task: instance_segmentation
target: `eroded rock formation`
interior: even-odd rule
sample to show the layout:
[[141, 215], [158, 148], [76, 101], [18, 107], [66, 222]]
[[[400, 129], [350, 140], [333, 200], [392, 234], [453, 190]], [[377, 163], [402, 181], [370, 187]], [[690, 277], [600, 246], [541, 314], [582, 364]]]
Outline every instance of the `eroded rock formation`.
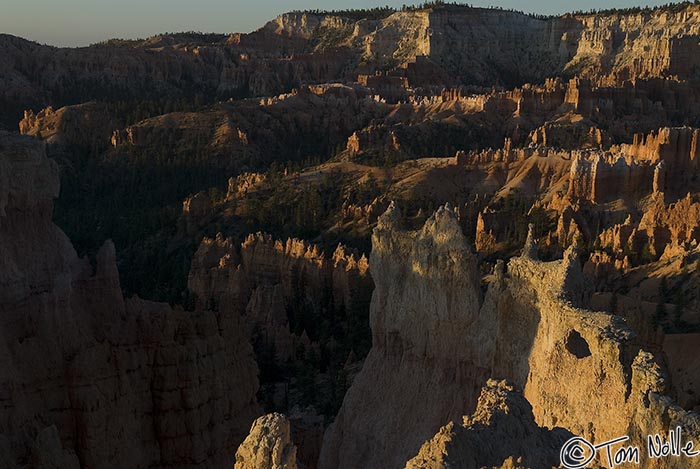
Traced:
[[696, 191], [698, 186], [695, 182], [700, 166], [700, 147], [698, 147], [699, 129], [687, 127], [673, 128], [665, 127], [652, 132], [646, 135], [636, 134], [631, 144], [621, 144], [619, 152], [637, 161], [643, 162], [654, 168], [653, 180], [654, 192], [667, 192], [676, 196], [681, 195], [688, 191]]
[[406, 463], [406, 469], [446, 469], [452, 467], [506, 467], [538, 468], [555, 467], [559, 465], [559, 449], [570, 436], [569, 432], [560, 428], [550, 430], [536, 426], [530, 405], [524, 397], [505, 381], [489, 380], [481, 392], [474, 415], [464, 417], [463, 422], [451, 422], [442, 428], [433, 438], [423, 444], [418, 454]]
[[[612, 263], [622, 270], [645, 263], [679, 255], [689, 254], [700, 243], [700, 232], [698, 226], [700, 218], [700, 206], [689, 193], [683, 198], [673, 203], [665, 204], [663, 194], [659, 193], [649, 198], [645, 206], [645, 211], [638, 221], [633, 221], [629, 215], [623, 223], [616, 224], [598, 234], [597, 243], [610, 259], [606, 262]], [[594, 253], [598, 257], [601, 253]]]
[[[340, 311], [349, 316], [356, 315], [362, 304], [367, 303], [373, 283], [368, 273], [368, 262], [366, 258], [339, 246], [329, 259], [317, 246], [298, 239], [274, 240], [268, 235], [258, 233], [247, 237], [239, 247], [231, 240], [218, 235], [215, 239], [204, 238], [194, 258], [189, 278], [189, 289], [197, 295], [197, 301], [201, 306], [212, 305], [221, 312], [246, 316], [250, 334], [261, 334], [265, 342], [274, 346], [280, 360], [285, 360], [293, 355], [298, 345], [308, 345], [308, 337], [304, 340], [304, 330], [291, 330], [288, 310], [303, 304], [302, 308], [317, 309], [330, 305], [333, 310]], [[304, 322], [297, 318], [297, 326], [303, 326]]]
[[[700, 434], [700, 417], [684, 410], [665, 395], [670, 387], [662, 364], [650, 353], [641, 348], [633, 332], [620, 317], [587, 309], [591, 290], [581, 272], [574, 246], [565, 252], [563, 261], [543, 262], [536, 259], [532, 249], [504, 264], [497, 264], [483, 301], [471, 252], [450, 208], [442, 208], [417, 232], [402, 231], [397, 209], [391, 208], [381, 218], [374, 232], [371, 265], [377, 283], [371, 306], [373, 347], [363, 368], [347, 394], [340, 412], [325, 436], [320, 467], [397, 467], [420, 451], [421, 441], [431, 438], [442, 425], [476, 409], [476, 392], [490, 376], [510, 379], [530, 403], [536, 424], [548, 428], [559, 427], [591, 441], [602, 441], [626, 434], [637, 445], [646, 445], [646, 435], [665, 432], [679, 424], [696, 439]], [[685, 467], [687, 461], [671, 460], [668, 467]], [[446, 440], [442, 434], [426, 447]]]
[[[551, 464], [551, 447], [543, 448], [543, 460], [529, 460], [518, 444], [550, 445], [552, 435], [541, 428], [558, 426], [595, 442], [628, 433], [635, 443], [680, 424], [695, 438], [698, 434], [695, 362], [682, 358], [695, 336], [675, 337], [669, 333], [697, 330], [700, 268], [699, 133], [700, 7], [685, 4], [544, 19], [509, 11], [442, 5], [398, 11], [284, 14], [249, 35], [164, 34], [142, 41], [113, 41], [77, 50], [50, 48], [9, 36], [0, 36], [0, 122], [66, 151], [59, 163], [75, 180], [60, 219], [82, 249], [97, 253], [94, 262], [78, 257], [65, 236], [51, 222], [51, 201], [58, 193], [57, 168], [31, 140], [0, 134], [0, 371], [0, 466], [229, 467], [234, 450], [259, 411], [254, 398], [258, 383], [248, 338], [262, 342], [272, 360], [292, 367], [333, 361], [332, 370], [306, 376], [304, 386], [334, 396], [322, 414], [332, 416], [349, 381], [356, 378], [323, 445], [321, 467], [402, 467], [411, 456], [415, 465], [479, 464], [539, 466]], [[261, 419], [241, 451], [247, 464], [293, 466], [288, 424], [278, 415]], [[119, 253], [90, 229], [118, 232], [113, 220], [142, 220], [129, 214], [167, 213], [187, 195], [177, 235], [159, 223]], [[373, 348], [362, 367], [367, 345], [366, 314], [372, 284], [367, 259], [341, 247], [332, 254], [307, 241], [248, 234], [251, 229], [318, 234], [318, 243], [339, 239], [365, 249], [373, 229], [372, 273], [377, 283], [371, 306]], [[121, 265], [137, 264], [133, 279], [153, 278], [154, 290], [195, 311], [121, 296], [117, 259]], [[297, 417], [297, 464], [314, 468], [323, 419], [313, 411], [309, 423]], [[272, 404], [279, 404], [301, 388], [297, 375], [272, 376]], [[520, 439], [505, 447], [490, 447], [483, 439], [499, 430], [499, 421], [511, 421]], [[179, 290], [184, 274], [167, 272], [171, 265], [188, 266], [190, 244], [199, 244], [188, 280], [193, 297]], [[165, 175], [140, 193], [144, 173]], [[382, 217], [390, 198], [407, 211], [404, 221], [393, 207]], [[112, 211], [114, 192], [133, 205]], [[157, 273], [151, 276], [149, 259], [167, 259]], [[448, 199], [457, 206], [429, 214]], [[487, 382], [487, 378], [508, 379], [512, 387]], [[587, 259], [582, 273], [576, 256]]]
[[257, 372], [250, 344], [241, 329], [239, 317], [199, 309], [192, 312], [135, 298], [125, 300], [121, 294], [114, 247], [109, 241], [97, 253], [94, 267], [87, 258], [79, 259], [66, 236], [51, 222], [52, 200], [58, 193], [59, 183], [56, 163], [46, 158], [42, 144], [30, 138], [4, 133], [0, 134], [0, 349], [0, 402], [0, 459], [9, 467], [195, 467], [223, 467], [233, 463], [233, 454], [259, 410], [256, 402]]
[[70, 145], [94, 152], [107, 146], [113, 130], [121, 126], [120, 119], [114, 117], [105, 105], [95, 102], [91, 102], [78, 105], [68, 106], [55, 110], [50, 106], [36, 113], [30, 110], [25, 111], [24, 117], [19, 123], [20, 133], [43, 139], [49, 144], [60, 147]]
[[34, 106], [44, 107], [55, 101], [73, 101], [78, 94], [83, 101], [106, 98], [136, 99], [145, 97], [184, 98], [195, 88], [208, 97], [233, 96], [268, 96], [288, 91], [302, 84], [355, 80], [359, 75], [376, 79], [376, 72], [388, 64], [394, 69], [383, 79], [400, 84], [389, 88], [465, 85], [491, 86], [496, 83], [512, 86], [543, 82], [546, 78], [568, 74], [579, 74], [577, 85], [565, 98], [578, 113], [593, 110], [591, 85], [618, 85], [644, 79], [697, 79], [697, 37], [700, 33], [700, 11], [696, 5], [648, 10], [599, 14], [573, 14], [543, 19], [516, 12], [448, 5], [427, 8], [390, 12], [379, 18], [350, 18], [340, 15], [303, 12], [283, 14], [251, 34], [166, 34], [139, 41], [111, 41], [79, 49], [56, 49], [9, 36], [2, 37], [2, 63], [8, 64], [8, 73], [2, 74], [3, 92], [0, 97], [8, 106], [5, 124], [18, 120], [23, 109]]
[[391, 205], [375, 227], [370, 263], [376, 285], [372, 300], [370, 321], [374, 346], [347, 394], [340, 412], [324, 437], [320, 467], [398, 467], [416, 453], [422, 442], [431, 437], [440, 425], [464, 415], [475, 402], [487, 370], [481, 367], [481, 352], [476, 344], [470, 345], [469, 338], [473, 332], [481, 302], [476, 258], [467, 244], [455, 216], [450, 209], [440, 209], [419, 232], [407, 233], [399, 229], [400, 213]]
[[253, 424], [249, 434], [236, 452], [235, 464], [234, 469], [297, 469], [296, 458], [297, 449], [292, 442], [291, 437], [290, 423], [284, 415], [273, 413], [258, 418]]

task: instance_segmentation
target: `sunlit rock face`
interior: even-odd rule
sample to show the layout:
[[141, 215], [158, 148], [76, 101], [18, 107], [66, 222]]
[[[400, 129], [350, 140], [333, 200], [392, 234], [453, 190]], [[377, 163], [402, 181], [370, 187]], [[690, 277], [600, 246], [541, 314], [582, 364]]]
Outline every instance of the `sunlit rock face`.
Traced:
[[[460, 430], [448, 439], [466, 439], [459, 444], [445, 444], [445, 435], [454, 431], [454, 425], [440, 431], [440, 427], [471, 413], [477, 406], [479, 391], [490, 376], [509, 379], [531, 406], [532, 416], [523, 415], [523, 422], [533, 421], [527, 434], [535, 438], [537, 426], [561, 429], [597, 442], [627, 434], [635, 444], [645, 444], [646, 435], [682, 425], [692, 434], [698, 434], [698, 415], [684, 411], [667, 396], [668, 382], [656, 357], [641, 348], [635, 334], [620, 317], [587, 309], [591, 290], [581, 270], [574, 247], [567, 249], [562, 260], [550, 262], [538, 261], [531, 232], [522, 255], [496, 266], [483, 299], [474, 257], [449, 207], [440, 208], [417, 232], [402, 230], [400, 213], [392, 206], [380, 219], [373, 236], [373, 249], [370, 264], [376, 283], [371, 309], [373, 347], [363, 368], [349, 390], [337, 418], [325, 435], [320, 467], [400, 467], [415, 455], [429, 453], [434, 445], [460, 448], [473, 438]], [[540, 455], [552, 454], [552, 440], [544, 438]], [[434, 467], [421, 465], [414, 460], [411, 467]], [[421, 443], [436, 437], [421, 450]], [[520, 456], [514, 446], [511, 456]]]
[[481, 391], [475, 412], [470, 416], [465, 416], [462, 422], [451, 422], [441, 428], [434, 437], [424, 443], [416, 456], [407, 462], [406, 469], [446, 469], [452, 467], [472, 467], [533, 468], [556, 467], [559, 463], [559, 449], [572, 434], [562, 428], [548, 429], [538, 427], [534, 420], [531, 407], [521, 394], [505, 381], [489, 380]]
[[92, 262], [78, 258], [68, 239], [51, 221], [52, 200], [58, 193], [59, 183], [57, 166], [45, 156], [43, 145], [32, 139], [4, 133], [0, 135], [0, 315], [0, 401], [0, 459], [8, 467], [23, 466], [31, 462], [32, 467], [223, 467], [232, 465], [235, 451], [259, 410], [256, 403], [257, 369], [239, 318], [201, 310], [192, 312], [135, 298], [125, 300], [121, 292], [113, 243], [107, 241]]
[[[441, 7], [397, 12], [380, 19], [351, 20], [331, 15], [315, 15], [308, 13], [292, 13], [281, 15], [257, 32], [241, 38], [239, 43], [272, 44], [280, 37], [288, 38], [291, 45], [319, 38], [321, 46], [344, 47], [369, 63], [406, 62], [414, 64], [424, 56], [453, 75], [460, 74], [473, 83], [489, 84], [495, 82], [510, 84], [541, 81], [564, 71], [607, 84], [642, 78], [674, 76], [685, 78], [696, 72], [698, 44], [693, 39], [700, 31], [700, 11], [695, 5], [672, 10], [648, 12], [624, 12], [593, 15], [567, 15], [556, 18], [541, 19], [516, 12], [446, 5]], [[586, 97], [585, 89], [570, 96], [571, 103]]]
[[236, 460], [234, 469], [297, 469], [296, 457], [297, 449], [292, 442], [291, 435], [290, 423], [283, 414], [273, 413], [258, 418], [253, 424], [249, 434], [236, 452]]
[[463, 235], [451, 208], [441, 208], [417, 233], [401, 230], [399, 210], [391, 206], [380, 219], [374, 233], [370, 268], [376, 285], [370, 309], [373, 346], [360, 373], [349, 390], [337, 418], [325, 435], [320, 467], [398, 467], [416, 453], [422, 442], [431, 437], [440, 426], [450, 420], [459, 418], [474, 406], [480, 387], [487, 374], [476, 339], [470, 340], [475, 329], [482, 300], [476, 258]]

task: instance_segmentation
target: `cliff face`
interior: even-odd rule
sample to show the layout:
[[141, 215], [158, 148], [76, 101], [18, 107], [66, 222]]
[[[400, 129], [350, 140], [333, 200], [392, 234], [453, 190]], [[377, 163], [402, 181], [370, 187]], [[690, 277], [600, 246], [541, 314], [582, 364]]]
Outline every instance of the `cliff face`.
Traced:
[[483, 178], [478, 189], [494, 192], [496, 196], [482, 208], [476, 219], [476, 247], [481, 252], [495, 252], [512, 240], [517, 229], [514, 219], [503, 204], [503, 198], [522, 197], [537, 200], [531, 209], [545, 209], [550, 225], [558, 218], [543, 246], [559, 254], [576, 240], [594, 243], [621, 262], [629, 255], [627, 266], [658, 259], [669, 245], [684, 245], [688, 248], [699, 239], [693, 223], [696, 218], [692, 195], [698, 191], [698, 129], [690, 127], [665, 127], [631, 137], [631, 143], [614, 145], [606, 149], [559, 149], [542, 146], [514, 148], [508, 138], [502, 148], [458, 153], [454, 163], [473, 172], [484, 171], [488, 177]]
[[[429, 16], [428, 34], [429, 56], [454, 74], [468, 77], [468, 81], [483, 83], [498, 81], [507, 84], [543, 81], [546, 77], [555, 75], [552, 71], [561, 69], [571, 55], [570, 44], [566, 43], [565, 29], [573, 25], [568, 21], [545, 21], [517, 13], [476, 8], [466, 9], [455, 7], [435, 9]], [[528, 53], [524, 53], [527, 44]], [[457, 65], [450, 67], [450, 62]]]
[[[562, 173], [568, 169], [567, 198], [572, 201], [582, 199], [598, 204], [602, 204], [619, 199], [664, 193], [670, 197], [679, 198], [689, 192], [696, 192], [699, 154], [698, 141], [698, 129], [689, 127], [668, 128], [664, 127], [645, 134], [634, 135], [632, 143], [611, 146], [607, 149], [557, 149], [542, 145], [523, 148], [512, 148], [508, 139], [503, 148], [482, 150], [468, 154], [461, 152], [456, 159], [456, 165], [474, 166], [478, 165], [487, 166], [491, 163], [505, 163], [511, 172], [500, 190], [503, 194], [507, 188], [516, 187], [528, 194], [552, 191], [562, 179]], [[536, 164], [539, 168], [530, 177], [524, 176], [528, 167]], [[553, 169], [542, 168], [547, 160]], [[533, 180], [531, 185], [521, 184], [528, 179]]]
[[42, 467], [66, 460], [66, 467], [218, 467], [233, 464], [233, 455], [258, 410], [256, 402], [257, 370], [250, 347], [237, 318], [202, 310], [191, 312], [137, 299], [123, 300], [113, 245], [108, 241], [97, 254], [94, 268], [87, 259], [79, 259], [65, 235], [51, 222], [52, 200], [58, 193], [58, 174], [56, 164], [46, 158], [42, 145], [26, 137], [2, 134], [0, 138], [0, 297], [1, 399], [0, 422], [0, 459], [12, 466]]
[[699, 145], [700, 129], [688, 127], [682, 127], [670, 128], [666, 127], [646, 134], [635, 134], [632, 144], [621, 144], [618, 151], [638, 161], [655, 165], [655, 172], [653, 176], [654, 192], [666, 192], [670, 195], [678, 196], [683, 195], [689, 191], [697, 191], [696, 177], [700, 168], [700, 149]]
[[[510, 379], [530, 403], [537, 426], [559, 427], [595, 442], [629, 434], [633, 443], [644, 445], [647, 434], [661, 433], [680, 424], [691, 434], [700, 436], [699, 417], [680, 408], [664, 395], [670, 389], [662, 368], [651, 353], [641, 349], [634, 333], [620, 317], [588, 310], [590, 288], [583, 277], [574, 248], [567, 249], [561, 261], [541, 262], [537, 258], [531, 231], [522, 256], [511, 259], [505, 272], [503, 263], [498, 263], [482, 301], [475, 260], [450, 209], [442, 207], [419, 232], [406, 232], [399, 227], [397, 211], [391, 207], [380, 219], [373, 236], [372, 271], [377, 283], [371, 306], [373, 347], [363, 368], [346, 395], [340, 413], [325, 435], [320, 467], [398, 467], [418, 452], [422, 441], [429, 439], [442, 425], [474, 410], [478, 391], [489, 377]], [[669, 464], [681, 467], [687, 462], [676, 459]]]
[[[482, 314], [497, 320], [493, 375], [513, 379], [517, 388], [521, 389], [532, 406], [536, 423], [548, 427], [558, 426], [590, 440], [604, 441], [617, 435], [629, 435], [635, 444], [643, 445], [647, 434], [653, 434], [680, 425], [691, 433], [697, 431], [698, 416], [683, 410], [666, 396], [671, 385], [659, 359], [640, 347], [647, 343], [646, 338], [638, 336], [620, 317], [588, 310], [590, 288], [580, 269], [574, 248], [569, 248], [561, 261], [541, 262], [526, 254], [508, 262], [507, 276], [497, 270], [488, 292]], [[672, 461], [681, 468], [688, 461]], [[516, 351], [529, 350], [525, 354]]]
[[286, 14], [269, 23], [261, 31], [313, 40], [323, 46], [323, 37], [333, 30], [336, 39], [333, 45], [341, 45], [354, 49], [366, 62], [377, 63], [384, 61], [415, 63], [420, 56], [426, 56], [454, 76], [459, 76], [467, 82], [486, 84], [496, 81], [512, 85], [529, 81], [536, 82], [566, 72], [589, 77], [602, 84], [611, 84], [641, 78], [675, 76], [688, 79], [696, 73], [698, 44], [692, 39], [700, 34], [700, 10], [695, 6], [663, 11], [593, 15], [567, 15], [557, 18], [540, 19], [514, 12], [446, 5], [441, 7], [394, 13], [382, 19], [370, 19], [354, 22], [338, 17], [303, 14]]
[[680, 9], [623, 15], [593, 15], [577, 17], [581, 27], [579, 43], [576, 54], [566, 67], [573, 71], [581, 71], [592, 76], [605, 76], [611, 81], [658, 76], [686, 76], [693, 68], [695, 63], [691, 57], [696, 54], [698, 43], [692, 38], [697, 37], [700, 23], [700, 11], [695, 5]]

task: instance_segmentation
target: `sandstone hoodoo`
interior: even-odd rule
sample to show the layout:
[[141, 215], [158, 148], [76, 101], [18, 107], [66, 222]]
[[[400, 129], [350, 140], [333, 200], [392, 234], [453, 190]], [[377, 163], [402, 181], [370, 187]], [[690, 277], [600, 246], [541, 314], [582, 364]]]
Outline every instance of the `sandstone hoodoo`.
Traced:
[[[486, 371], [477, 342], [470, 348], [469, 336], [473, 332], [482, 300], [476, 259], [462, 234], [455, 216], [450, 208], [442, 208], [431, 217], [420, 231], [409, 233], [400, 229], [401, 215], [393, 204], [380, 218], [373, 234], [373, 247], [370, 264], [375, 284], [370, 313], [373, 345], [360, 373], [349, 390], [335, 422], [326, 433], [320, 467], [396, 467], [403, 463], [443, 424], [464, 414], [475, 402]], [[397, 428], [411, 429], [397, 433]]]
[[[700, 324], [700, 5], [690, 2], [549, 16], [435, 1], [415, 6], [283, 12], [250, 33], [163, 33], [144, 39], [114, 39], [83, 47], [55, 47], [0, 33], [0, 468], [208, 468], [305, 469], [622, 467], [669, 468], [700, 467], [692, 453], [700, 444], [700, 369], [697, 358]], [[237, 5], [202, 1], [202, 18], [231, 16]], [[39, 7], [21, 4], [2, 13], [8, 24], [26, 25], [16, 12]], [[92, 10], [78, 12], [88, 31]], [[61, 33], [58, 25], [36, 37]], [[48, 8], [26, 15], [38, 19]]]

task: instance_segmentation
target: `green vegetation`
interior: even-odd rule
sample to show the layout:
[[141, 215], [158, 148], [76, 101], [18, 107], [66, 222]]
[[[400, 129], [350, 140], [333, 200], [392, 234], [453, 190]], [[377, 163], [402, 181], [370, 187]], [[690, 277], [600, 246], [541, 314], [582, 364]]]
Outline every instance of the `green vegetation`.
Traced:
[[164, 147], [158, 152], [141, 153], [132, 148], [127, 154], [108, 154], [98, 158], [88, 155], [72, 160], [77, 167], [62, 171], [61, 194], [55, 205], [55, 221], [68, 235], [79, 253], [93, 254], [106, 239], [111, 238], [115, 243], [119, 255], [123, 287], [127, 294], [137, 293], [146, 298], [178, 303], [184, 294], [190, 259], [195, 247], [191, 245], [172, 247], [169, 241], [175, 233], [177, 219], [181, 212], [182, 200], [198, 188], [225, 186], [230, 168], [224, 159], [211, 159], [203, 152], [174, 153]]
[[[659, 291], [658, 293], [659, 301], [651, 320], [653, 325], [658, 326], [662, 326], [666, 333], [690, 333], [698, 331], [698, 325], [689, 323], [682, 318], [686, 308], [693, 303], [693, 287], [688, 291], [688, 283], [692, 275], [688, 270], [687, 266], [684, 266], [680, 274], [671, 278], [671, 285], [666, 277], [662, 277], [659, 283]], [[665, 306], [670, 303], [673, 307], [669, 318], [669, 312]], [[697, 280], [697, 276], [693, 277]]]
[[313, 239], [321, 234], [321, 230], [332, 215], [336, 214], [341, 202], [341, 186], [338, 173], [327, 172], [320, 177], [319, 185], [295, 185], [294, 181], [276, 184], [273, 183], [273, 188], [263, 196], [244, 200], [242, 217], [249, 231], [262, 230], [280, 237], [295, 236], [307, 239]]
[[205, 94], [201, 93], [197, 93], [191, 96], [185, 96], [178, 98], [171, 97], [158, 100], [125, 100], [121, 99], [104, 103], [107, 112], [112, 115], [117, 116], [123, 122], [125, 126], [131, 125], [152, 117], [175, 112], [195, 112], [201, 110], [207, 105], [212, 104], [211, 98], [207, 98]]
[[[201, 121], [181, 129], [176, 125], [171, 128], [168, 119], [177, 123], [177, 117], [166, 115], [144, 131], [155, 133], [154, 140], [137, 145], [123, 144], [115, 148], [71, 148], [57, 156], [61, 166], [62, 192], [56, 204], [56, 222], [71, 238], [80, 254], [93, 254], [108, 237], [114, 240], [121, 264], [122, 284], [127, 293], [162, 301], [177, 302], [184, 294], [189, 258], [199, 240], [173, 242], [184, 198], [199, 191], [224, 192], [229, 178], [246, 171], [264, 171], [270, 168], [269, 179], [275, 188], [284, 171], [292, 172], [327, 161], [357, 123], [352, 119], [326, 118], [337, 109], [329, 104], [309, 119], [290, 124], [284, 109], [260, 110], [257, 118], [265, 125], [252, 125], [246, 129], [251, 145], [237, 148], [211, 146], [219, 120], [227, 115], [223, 106], [203, 109], [203, 99], [196, 95], [191, 99], [168, 99], [139, 102], [120, 100], [104, 103], [108, 113], [127, 125], [155, 113], [182, 110], [202, 110]], [[243, 204], [239, 235], [266, 229], [275, 236], [311, 238], [318, 236], [329, 216], [337, 211], [342, 203], [335, 174], [319, 174], [320, 186], [300, 186], [291, 181], [269, 194], [269, 199], [246, 199]], [[243, 106], [235, 112], [245, 115], [248, 109]], [[245, 119], [232, 111], [231, 119]], [[346, 114], [351, 115], [355, 108], [348, 108]]]
[[682, 316], [684, 311], [685, 303], [685, 296], [682, 289], [679, 289], [676, 295], [673, 320], [674, 320], [674, 326], [681, 329], [682, 323]]
[[[311, 296], [303, 272], [296, 265], [291, 270], [293, 294], [285, 306], [291, 333], [300, 338], [304, 333], [311, 341], [308, 346], [303, 342], [299, 343], [292, 356], [285, 360], [280, 357], [272, 341], [268, 341], [260, 327], [255, 328], [253, 335], [253, 344], [260, 370], [260, 401], [268, 412], [276, 411], [287, 412], [295, 406], [307, 407], [311, 405], [329, 419], [336, 415], [348, 386], [345, 368], [348, 357], [353, 356], [357, 359], [362, 359], [368, 354], [371, 344], [368, 313], [371, 294], [371, 288], [353, 291], [351, 296], [353, 303], [349, 305], [335, 304], [330, 285], [324, 286], [320, 295]], [[285, 396], [280, 401], [279, 390], [282, 386]]]
[[331, 48], [337, 47], [341, 45], [350, 38], [353, 32], [353, 27], [350, 25], [342, 27], [332, 27], [324, 26], [320, 27], [315, 36], [316, 36], [317, 43], [314, 50], [325, 50]]
[[228, 35], [219, 33], [207, 33], [199, 31], [187, 31], [185, 32], [167, 32], [144, 39], [144, 38], [131, 39], [115, 38], [102, 41], [92, 44], [88, 47], [122, 47], [129, 48], [146, 47], [152, 44], [161, 45], [164, 43], [171, 43], [180, 45], [185, 44], [194, 45], [219, 43], [225, 41]]
[[652, 322], [654, 326], [658, 326], [664, 324], [667, 319], [667, 314], [664, 303], [658, 303], [656, 307], [654, 315], [653, 314]]
[[[470, 8], [474, 8], [472, 4], [459, 2], [447, 2], [440, 0], [434, 0], [412, 5], [405, 4], [399, 9], [387, 6], [364, 9], [324, 10], [319, 9], [309, 10], [294, 10], [289, 13], [296, 14], [302, 14], [304, 13], [322, 16], [336, 16], [346, 18], [354, 21], [365, 20], [381, 20], [399, 11], [404, 12], [422, 11], [430, 9], [437, 9], [448, 6]], [[485, 9], [503, 11], [509, 11], [539, 17], [546, 18], [547, 16], [543, 15], [529, 14], [518, 10], [510, 9], [506, 9], [496, 6], [491, 6]]]
[[296, 14], [301, 14], [305, 13], [310, 14], [326, 16], [337, 16], [347, 18], [356, 21], [365, 19], [370, 20], [377, 20], [385, 18], [396, 12], [397, 10], [388, 6], [365, 9], [356, 9], [334, 10], [322, 10], [318, 9], [314, 10], [294, 10], [289, 13]]
[[[338, 16], [357, 21], [365, 19], [370, 20], [379, 20], [387, 17], [396, 12], [419, 11], [430, 9], [437, 9], [452, 6], [457, 7], [474, 8], [472, 4], [459, 2], [447, 2], [439, 0], [435, 0], [412, 5], [404, 5], [399, 9], [388, 6], [365, 9], [323, 10], [295, 10], [290, 13], [306, 13], [318, 15]], [[657, 6], [639, 6], [624, 8], [594, 9], [586, 10], [576, 10], [566, 14], [573, 16], [596, 15], [620, 15], [649, 14], [657, 12], [669, 12], [674, 13], [682, 11], [690, 6], [700, 4], [700, 0], [673, 2]], [[547, 19], [557, 17], [559, 15], [548, 15], [525, 12], [515, 9], [509, 9], [497, 6], [490, 6], [484, 9], [517, 13], [539, 19]]]
[[645, 14], [650, 14], [656, 12], [665, 12], [676, 13], [684, 10], [690, 6], [700, 4], [698, 0], [692, 1], [672, 2], [657, 6], [639, 6], [624, 8], [595, 9], [585, 10], [578, 10], [571, 13], [571, 15], [622, 15]]
[[609, 306], [609, 312], [613, 313], [613, 314], [617, 312], [618, 310], [618, 306], [619, 300], [616, 292], [614, 292], [610, 299]]
[[[186, 287], [187, 276], [198, 238], [177, 239], [177, 220], [181, 213], [182, 201], [188, 194], [208, 188], [211, 199], [221, 200], [228, 177], [240, 170], [241, 162], [229, 156], [210, 155], [197, 141], [188, 146], [147, 148], [126, 146], [97, 155], [86, 152], [74, 155], [69, 161], [74, 167], [63, 167], [62, 193], [56, 204], [56, 221], [72, 239], [79, 253], [93, 255], [106, 238], [113, 238], [117, 247], [122, 286], [127, 295], [136, 293], [145, 298], [181, 304], [190, 310], [197, 301]], [[371, 345], [368, 314], [371, 288], [352, 293], [352, 304], [336, 305], [328, 285], [320, 298], [310, 298], [301, 272], [291, 272], [294, 279], [294, 294], [286, 307], [291, 332], [298, 335], [305, 333], [317, 346], [299, 351], [288, 361], [280, 360], [273, 344], [266, 340], [261, 330], [253, 331], [253, 344], [260, 371], [260, 402], [269, 410], [290, 410], [293, 405], [313, 405], [330, 419], [337, 412], [347, 387], [344, 365], [351, 354], [360, 360], [365, 357]], [[250, 232], [267, 231], [277, 238], [294, 237], [318, 239], [327, 252], [332, 252], [339, 241], [369, 250], [367, 234], [360, 236], [357, 243], [350, 237], [334, 236], [323, 240], [322, 232], [334, 222], [344, 200], [366, 204], [383, 191], [372, 178], [344, 193], [344, 177], [337, 172], [325, 171], [308, 184], [283, 175], [320, 163], [320, 156], [300, 161], [289, 161], [286, 166], [274, 161], [265, 173], [271, 189], [252, 194], [240, 200], [239, 213], [231, 218], [204, 227], [199, 236], [213, 236], [219, 229], [230, 230], [239, 240]], [[280, 385], [285, 389], [284, 404], [278, 400]], [[207, 302], [208, 309], [217, 310], [218, 304]]]

